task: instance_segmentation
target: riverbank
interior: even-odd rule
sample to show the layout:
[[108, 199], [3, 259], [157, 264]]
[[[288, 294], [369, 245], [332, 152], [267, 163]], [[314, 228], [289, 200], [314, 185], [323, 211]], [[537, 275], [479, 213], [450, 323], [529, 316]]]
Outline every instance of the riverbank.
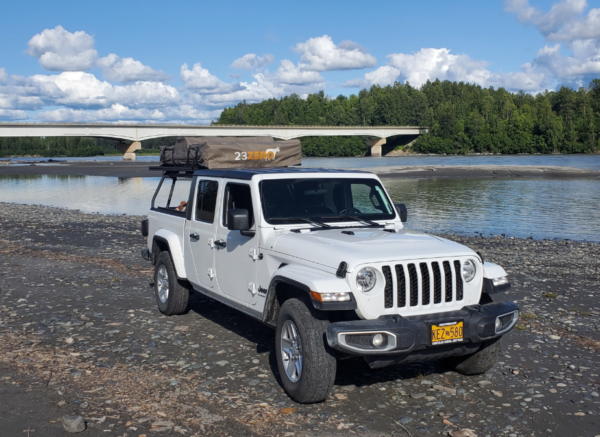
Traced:
[[[356, 170], [370, 171], [386, 178], [515, 178], [519, 177], [534, 178], [600, 178], [600, 170], [560, 166], [514, 165], [413, 165], [409, 166], [386, 166], [362, 168]], [[67, 176], [71, 175], [84, 176], [108, 176], [124, 178], [143, 177], [156, 177], [161, 176], [161, 171], [150, 171], [148, 166], [159, 165], [152, 162], [98, 161], [72, 161], [58, 162], [47, 162], [8, 164], [0, 165], [0, 175], [48, 175]]]
[[139, 231], [140, 216], [100, 215], [56, 208], [2, 203], [0, 207], [0, 370], [0, 418], [6, 435], [21, 435], [29, 426], [42, 436], [64, 436], [58, 417], [68, 414], [82, 414], [88, 422], [87, 435], [142, 435], [154, 430], [189, 435], [346, 435], [353, 433], [364, 436], [403, 435], [403, 426], [414, 435], [439, 435], [470, 428], [478, 435], [596, 435], [600, 425], [600, 244], [565, 241], [448, 236], [481, 252], [486, 260], [504, 265], [511, 278], [513, 289], [499, 299], [517, 300], [523, 312], [517, 328], [504, 339], [504, 350], [497, 365], [484, 375], [469, 378], [448, 372], [435, 363], [395, 366], [372, 372], [360, 359], [341, 361], [333, 393], [324, 404], [296, 405], [286, 397], [275, 371], [274, 331], [226, 307], [194, 295], [187, 315], [166, 318], [157, 311], [152, 290], [152, 269], [138, 254], [145, 242]]

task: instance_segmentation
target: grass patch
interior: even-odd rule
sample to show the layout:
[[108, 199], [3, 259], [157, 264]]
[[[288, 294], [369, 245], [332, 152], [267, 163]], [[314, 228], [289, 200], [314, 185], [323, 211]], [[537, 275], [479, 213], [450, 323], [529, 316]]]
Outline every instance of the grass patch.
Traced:
[[529, 312], [530, 313], [525, 312], [520, 314], [520, 318], [527, 319], [538, 319], [538, 317], [536, 314]]
[[544, 293], [544, 296], [548, 298], [553, 299], [557, 297], [557, 294], [552, 292], [548, 292]]
[[526, 330], [527, 328], [526, 326], [522, 325], [516, 325], [515, 328], [519, 330]]

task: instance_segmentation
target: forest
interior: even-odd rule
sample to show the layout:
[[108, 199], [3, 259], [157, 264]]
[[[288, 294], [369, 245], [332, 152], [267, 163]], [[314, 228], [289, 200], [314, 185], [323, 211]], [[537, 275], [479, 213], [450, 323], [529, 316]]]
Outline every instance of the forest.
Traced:
[[[503, 89], [483, 88], [477, 85], [437, 80], [426, 83], [418, 89], [407, 83], [383, 87], [375, 85], [354, 95], [331, 98], [320, 92], [303, 99], [296, 95], [250, 104], [242, 103], [224, 110], [215, 124], [281, 125], [326, 125], [341, 126], [358, 125], [369, 126], [402, 125], [423, 126], [429, 128], [429, 133], [419, 137], [412, 146], [412, 152], [445, 154], [490, 153], [514, 154], [521, 153], [584, 153], [597, 152], [600, 147], [600, 79], [594, 79], [587, 88], [582, 87], [577, 90], [563, 86], [557, 91], [547, 91], [534, 95], [521, 92], [511, 93]], [[364, 138], [353, 137], [323, 138], [302, 138], [303, 154], [307, 156], [348, 156], [363, 155], [368, 152]]]
[[[547, 91], [534, 95], [522, 92], [512, 93], [503, 89], [483, 88], [477, 85], [437, 80], [427, 82], [418, 89], [407, 83], [381, 87], [375, 85], [354, 95], [333, 98], [320, 91], [303, 99], [294, 94], [278, 99], [271, 99], [255, 104], [240, 103], [234, 107], [226, 108], [213, 124], [228, 125], [297, 125], [364, 126], [407, 125], [428, 127], [429, 133], [420, 136], [408, 147], [391, 138], [388, 143], [412, 153], [455, 154], [482, 153], [516, 154], [521, 153], [594, 153], [600, 150], [600, 79], [594, 79], [587, 88], [582, 86], [577, 90], [564, 86], [556, 91]], [[0, 157], [21, 156], [89, 156], [109, 154], [118, 154], [116, 140], [72, 137], [48, 137], [44, 138], [0, 138]], [[361, 156], [369, 153], [365, 137], [301, 137], [303, 156]], [[158, 153], [160, 146], [174, 144], [175, 138], [170, 137], [143, 141], [139, 154]]]

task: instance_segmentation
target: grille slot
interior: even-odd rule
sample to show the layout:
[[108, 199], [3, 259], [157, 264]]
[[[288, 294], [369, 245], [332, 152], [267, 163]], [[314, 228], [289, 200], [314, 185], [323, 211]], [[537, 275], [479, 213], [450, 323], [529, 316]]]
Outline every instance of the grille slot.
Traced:
[[456, 282], [456, 300], [459, 301], [463, 299], [463, 282], [461, 272], [461, 266], [460, 261], [456, 260], [455, 259], [454, 263]]
[[445, 302], [452, 302], [453, 298], [453, 285], [452, 272], [449, 261], [444, 261], [443, 264], [445, 283], [445, 292], [446, 290]]
[[429, 269], [427, 263], [420, 263], [420, 268], [422, 283], [422, 289], [421, 293], [422, 301], [422, 305], [430, 305], [430, 297], [431, 293], [430, 288], [430, 282]]
[[418, 306], [418, 279], [415, 264], [408, 264], [409, 277], [410, 281], [409, 286], [410, 284], [410, 306]]
[[398, 304], [397, 302], [398, 307], [406, 307], [406, 279], [403, 265], [396, 265], [395, 268], [396, 274], [397, 284]]
[[438, 262], [432, 262], [431, 264], [433, 273], [434, 287], [434, 303], [437, 304], [441, 303], [442, 299], [442, 285], [440, 269]]
[[385, 308], [393, 308], [393, 284], [392, 279], [391, 270], [389, 266], [382, 266], [382, 270], [385, 280], [385, 287], [384, 291], [385, 301]]

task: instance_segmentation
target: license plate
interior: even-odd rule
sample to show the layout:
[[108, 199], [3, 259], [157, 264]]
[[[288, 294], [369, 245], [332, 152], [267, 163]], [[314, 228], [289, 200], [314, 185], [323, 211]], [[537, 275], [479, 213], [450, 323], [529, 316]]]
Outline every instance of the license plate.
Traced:
[[453, 322], [449, 322], [431, 326], [431, 345], [439, 345], [452, 343], [459, 342], [463, 342], [463, 329], [464, 321], [457, 321]]

